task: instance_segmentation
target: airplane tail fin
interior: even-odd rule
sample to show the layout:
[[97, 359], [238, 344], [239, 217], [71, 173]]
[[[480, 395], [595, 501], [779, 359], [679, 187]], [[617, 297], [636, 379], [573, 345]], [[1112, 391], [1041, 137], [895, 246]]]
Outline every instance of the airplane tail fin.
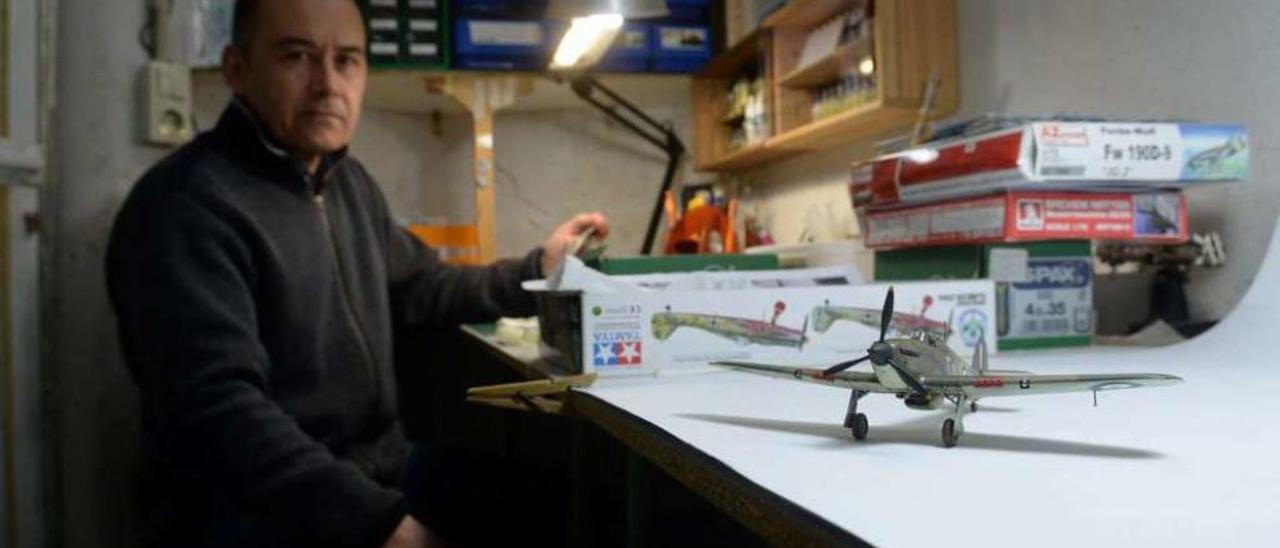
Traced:
[[969, 366], [970, 370], [970, 374], [977, 375], [984, 375], [988, 370], [988, 357], [987, 348], [985, 340], [985, 335], [981, 335], [974, 349], [974, 354]]

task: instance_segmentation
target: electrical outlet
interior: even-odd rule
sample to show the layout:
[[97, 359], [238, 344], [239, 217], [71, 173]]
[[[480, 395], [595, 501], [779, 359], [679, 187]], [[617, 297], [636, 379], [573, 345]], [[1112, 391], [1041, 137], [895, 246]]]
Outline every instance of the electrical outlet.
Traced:
[[141, 107], [143, 135], [143, 141], [147, 144], [169, 146], [182, 144], [194, 137], [193, 108], [193, 88], [190, 68], [181, 64], [153, 61], [144, 66], [143, 73]]

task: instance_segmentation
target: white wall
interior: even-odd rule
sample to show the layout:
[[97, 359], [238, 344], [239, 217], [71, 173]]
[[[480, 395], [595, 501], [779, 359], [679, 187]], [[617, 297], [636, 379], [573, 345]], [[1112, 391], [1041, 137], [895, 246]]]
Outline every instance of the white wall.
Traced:
[[[959, 43], [961, 116], [986, 112], [1035, 113], [1073, 112], [1141, 118], [1172, 118], [1244, 123], [1249, 127], [1252, 147], [1252, 179], [1249, 183], [1208, 188], [1192, 192], [1192, 231], [1220, 231], [1227, 245], [1230, 263], [1222, 269], [1194, 273], [1188, 292], [1194, 318], [1220, 319], [1232, 308], [1252, 281], [1268, 242], [1280, 200], [1280, 188], [1272, 176], [1280, 167], [1280, 108], [1275, 99], [1280, 83], [1280, 3], [1272, 0], [1230, 0], [1215, 2], [1192, 0], [959, 0]], [[767, 205], [776, 235], [783, 241], [794, 241], [803, 224], [805, 202], [848, 198], [844, 194], [848, 162], [868, 152], [864, 147], [846, 147], [787, 161], [750, 174], [759, 192], [772, 196]]]
[[[538, 245], [551, 230], [576, 212], [600, 210], [610, 217], [613, 230], [608, 243], [611, 256], [639, 255], [651, 212], [657, 198], [666, 164], [665, 154], [598, 112], [584, 109], [499, 113], [495, 129], [495, 151], [498, 170], [497, 199], [499, 252], [506, 256], [521, 254]], [[675, 122], [676, 130], [688, 143], [690, 112], [688, 102], [675, 105], [641, 105], [656, 120]]]
[[[578, 212], [601, 210], [611, 217], [615, 230], [608, 243], [614, 255], [638, 254], [666, 165], [665, 154], [584, 103], [577, 107], [552, 110], [521, 110], [518, 100], [514, 108], [498, 112], [495, 123], [497, 240], [499, 256], [518, 257], [538, 245], [559, 224]], [[443, 218], [454, 224], [474, 223], [474, 190], [472, 170], [472, 118], [467, 114], [445, 114], [437, 127], [428, 114], [394, 112], [367, 107], [351, 151], [379, 182], [398, 221], [413, 221], [424, 217]], [[213, 126], [229, 98], [229, 92], [217, 73], [205, 72], [196, 76], [197, 120], [203, 129]], [[685, 142], [689, 141], [690, 106], [687, 100], [679, 104], [639, 103], [640, 108], [659, 121], [672, 123]], [[687, 87], [687, 80], [675, 79], [671, 81]]]

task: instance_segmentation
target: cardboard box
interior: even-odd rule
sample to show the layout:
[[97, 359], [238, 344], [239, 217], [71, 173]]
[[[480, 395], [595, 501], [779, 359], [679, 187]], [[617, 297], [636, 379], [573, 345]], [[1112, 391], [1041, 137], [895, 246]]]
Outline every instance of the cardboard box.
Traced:
[[608, 275], [634, 275], [660, 273], [708, 271], [754, 271], [777, 270], [779, 266], [778, 254], [714, 254], [712, 255], [679, 255], [623, 257], [601, 257], [598, 270]]
[[549, 64], [555, 39], [563, 26], [552, 22], [532, 21], [486, 20], [460, 18], [454, 19], [453, 32], [455, 43], [452, 67], [475, 70], [518, 70], [541, 71]]
[[[615, 375], [648, 374], [703, 370], [714, 360], [734, 360], [822, 367], [863, 355], [877, 337], [880, 313], [888, 285], [822, 285], [792, 286], [739, 288], [710, 288], [702, 290], [646, 291], [606, 294], [576, 294], [544, 295], [540, 312], [544, 340], [561, 351], [567, 371]], [[895, 284], [898, 327], [905, 330], [918, 328], [944, 331], [949, 318], [952, 329], [946, 343], [967, 360], [978, 340], [995, 331], [995, 296], [993, 284], [984, 280]], [[893, 328], [889, 336], [907, 336]]]
[[1243, 126], [1181, 123], [1094, 122], [1034, 122], [975, 136], [944, 141], [854, 164], [851, 182], [856, 192], [868, 192], [872, 204], [884, 206], [902, 203], [918, 203], [1011, 190], [1061, 190], [1088, 191], [1126, 189], [1183, 188], [1206, 182], [1244, 180], [1248, 177], [1249, 143]]
[[654, 24], [651, 32], [652, 71], [662, 73], [693, 73], [698, 71], [711, 59], [712, 51], [711, 28], [707, 25], [668, 22]]
[[1099, 240], [1153, 243], [1183, 243], [1189, 239], [1186, 197], [1179, 191], [1144, 193], [1114, 193], [1011, 192], [978, 198], [965, 198], [932, 204], [881, 209], [864, 207], [858, 214], [864, 228], [865, 246], [873, 249], [954, 244], [1064, 240]]
[[899, 280], [954, 279], [989, 279], [996, 283], [997, 349], [1002, 350], [1080, 346], [1091, 345], [1094, 331], [1092, 246], [1090, 242], [1040, 242], [1027, 244], [965, 245], [880, 251], [876, 255], [876, 281], [882, 283]]

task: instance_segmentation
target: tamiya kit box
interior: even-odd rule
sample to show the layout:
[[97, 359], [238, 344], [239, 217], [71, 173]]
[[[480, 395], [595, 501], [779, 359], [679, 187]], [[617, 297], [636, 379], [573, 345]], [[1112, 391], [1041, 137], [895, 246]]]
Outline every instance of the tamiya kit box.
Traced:
[[1245, 180], [1248, 176], [1249, 145], [1245, 127], [1235, 125], [1176, 123], [1042, 121], [1023, 123], [986, 133], [944, 140], [852, 165], [852, 184], [856, 200], [861, 195], [875, 205], [925, 202], [1011, 190], [1070, 190], [1074, 191], [1165, 188], [1178, 189], [1205, 182]]
[[874, 249], [959, 244], [1061, 240], [1100, 240], [1148, 243], [1182, 243], [1189, 239], [1186, 199], [1181, 192], [1115, 193], [1015, 192], [982, 197], [958, 199], [929, 204], [882, 209], [865, 207], [858, 213], [864, 228], [865, 246]]
[[[565, 294], [543, 297], [544, 340], [561, 350], [567, 371], [596, 372], [603, 375], [651, 374], [706, 369], [709, 362], [720, 360], [822, 366], [862, 355], [877, 336], [888, 285], [833, 285], [797, 282], [794, 278], [761, 284], [759, 275], [751, 283], [694, 290], [660, 290]], [[995, 286], [989, 281], [945, 281], [895, 284], [896, 302], [888, 337], [926, 336], [955, 350], [960, 356], [970, 356], [979, 340], [990, 340], [989, 349], [995, 350]], [[569, 333], [556, 327], [571, 326]]]

